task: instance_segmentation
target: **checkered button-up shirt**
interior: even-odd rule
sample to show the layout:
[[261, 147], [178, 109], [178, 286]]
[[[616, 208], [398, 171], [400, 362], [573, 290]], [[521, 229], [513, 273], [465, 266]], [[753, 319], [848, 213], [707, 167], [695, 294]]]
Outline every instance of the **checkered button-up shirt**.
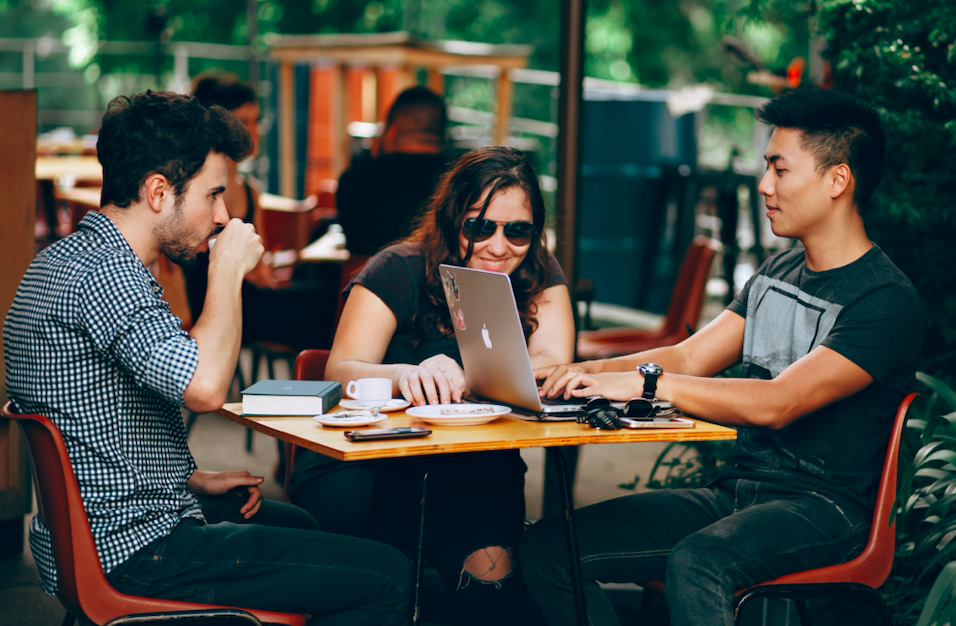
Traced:
[[[198, 503], [185, 484], [197, 467], [188, 449], [180, 406], [199, 359], [196, 342], [181, 329], [181, 322], [161, 299], [162, 290], [111, 220], [100, 212], [89, 212], [76, 233], [37, 254], [24, 277], [3, 328], [7, 392], [19, 412], [43, 414], [51, 419], [63, 434], [104, 571], [108, 572], [142, 547], [171, 532], [184, 516], [203, 519]], [[36, 515], [30, 527], [30, 542], [45, 593], [53, 594], [58, 586], [49, 530]]]

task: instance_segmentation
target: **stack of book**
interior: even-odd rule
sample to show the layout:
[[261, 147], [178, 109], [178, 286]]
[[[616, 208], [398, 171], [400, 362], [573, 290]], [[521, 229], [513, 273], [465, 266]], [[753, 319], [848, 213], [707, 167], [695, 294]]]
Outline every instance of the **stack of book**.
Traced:
[[339, 403], [342, 397], [342, 387], [339, 382], [329, 381], [267, 380], [261, 380], [242, 391], [243, 415], [294, 416], [311, 416], [326, 413]]

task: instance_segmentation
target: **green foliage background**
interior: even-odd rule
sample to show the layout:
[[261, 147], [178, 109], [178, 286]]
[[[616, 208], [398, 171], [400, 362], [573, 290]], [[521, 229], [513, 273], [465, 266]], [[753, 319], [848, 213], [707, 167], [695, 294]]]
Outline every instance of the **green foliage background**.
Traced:
[[820, 32], [827, 38], [836, 86], [871, 101], [883, 110], [888, 142], [885, 178], [865, 219], [869, 234], [913, 281], [923, 300], [928, 328], [923, 352], [928, 358], [956, 351], [956, 273], [954, 269], [954, 244], [956, 237], [956, 168], [953, 164], [956, 133], [956, 4], [949, 0], [828, 0], [820, 3]]

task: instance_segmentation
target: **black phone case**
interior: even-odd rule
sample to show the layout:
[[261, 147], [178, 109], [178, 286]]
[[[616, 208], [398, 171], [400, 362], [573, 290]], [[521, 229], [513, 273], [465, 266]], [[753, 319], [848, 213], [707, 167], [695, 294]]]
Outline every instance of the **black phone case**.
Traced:
[[414, 438], [423, 437], [431, 434], [433, 430], [421, 427], [410, 427], [418, 429], [414, 431], [398, 432], [394, 432], [395, 429], [371, 429], [351, 431], [345, 431], [344, 436], [352, 441], [369, 441], [391, 439]]

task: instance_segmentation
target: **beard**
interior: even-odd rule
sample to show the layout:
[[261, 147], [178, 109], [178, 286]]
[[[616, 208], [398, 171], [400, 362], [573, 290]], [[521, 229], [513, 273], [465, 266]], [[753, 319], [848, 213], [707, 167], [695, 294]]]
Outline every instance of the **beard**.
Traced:
[[[169, 216], [158, 228], [156, 234], [160, 252], [166, 256], [172, 262], [182, 267], [192, 266], [196, 261], [198, 254], [197, 248], [199, 244], [191, 245], [190, 241], [192, 237], [185, 223], [185, 218], [183, 210], [184, 200], [182, 196], [177, 196], [173, 206], [173, 211]], [[221, 232], [222, 227], [216, 226], [203, 240], [207, 239]]]

